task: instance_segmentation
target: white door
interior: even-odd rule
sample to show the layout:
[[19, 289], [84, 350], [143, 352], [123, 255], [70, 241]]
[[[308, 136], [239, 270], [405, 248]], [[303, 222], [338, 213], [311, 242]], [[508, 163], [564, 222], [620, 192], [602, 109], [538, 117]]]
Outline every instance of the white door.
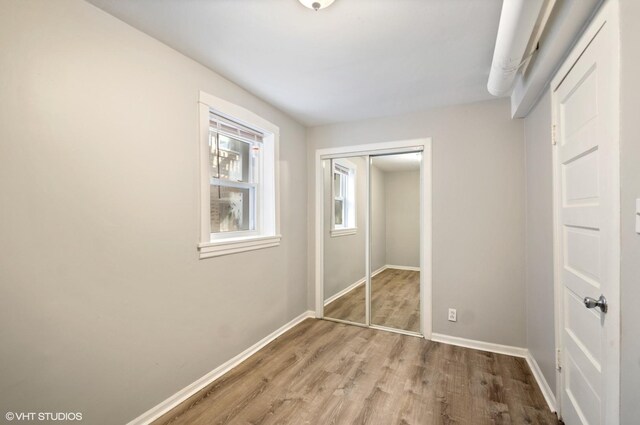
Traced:
[[[590, 39], [583, 40], [582, 49], [570, 56], [571, 61], [562, 68], [566, 71], [554, 79], [553, 103], [556, 147], [554, 154], [556, 238], [556, 284], [560, 379], [560, 413], [566, 425], [589, 424], [618, 424], [619, 374], [619, 156], [617, 101], [618, 97], [617, 32], [611, 4], [599, 15], [590, 29]], [[608, 300], [608, 309], [595, 303], [602, 296]]]

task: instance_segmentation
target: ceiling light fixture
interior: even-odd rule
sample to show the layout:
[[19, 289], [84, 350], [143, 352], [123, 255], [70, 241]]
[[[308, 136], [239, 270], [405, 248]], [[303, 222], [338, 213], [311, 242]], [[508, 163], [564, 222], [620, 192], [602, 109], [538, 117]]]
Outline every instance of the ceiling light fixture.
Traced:
[[335, 0], [299, 0], [301, 4], [302, 4], [306, 7], [314, 10], [317, 11], [321, 9], [325, 8], [332, 4]]

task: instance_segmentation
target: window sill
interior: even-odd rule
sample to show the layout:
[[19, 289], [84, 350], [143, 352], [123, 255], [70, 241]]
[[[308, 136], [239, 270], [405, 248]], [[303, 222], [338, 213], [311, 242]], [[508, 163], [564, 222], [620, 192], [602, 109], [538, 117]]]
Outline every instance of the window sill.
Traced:
[[261, 249], [266, 248], [280, 246], [281, 235], [274, 235], [272, 236], [256, 236], [228, 239], [220, 240], [213, 242], [200, 243], [198, 246], [199, 252], [199, 258], [202, 259], [226, 255]]
[[331, 238], [332, 237], [336, 237], [347, 236], [356, 234], [357, 230], [357, 228], [349, 228], [347, 229], [332, 229], [330, 233]]

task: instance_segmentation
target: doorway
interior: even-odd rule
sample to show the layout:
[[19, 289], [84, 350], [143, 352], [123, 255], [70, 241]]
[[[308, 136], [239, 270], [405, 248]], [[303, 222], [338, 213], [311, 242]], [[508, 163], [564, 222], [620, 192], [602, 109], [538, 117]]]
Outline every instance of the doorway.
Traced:
[[316, 317], [351, 324], [428, 338], [431, 332], [431, 139], [414, 140], [318, 150], [316, 158]]

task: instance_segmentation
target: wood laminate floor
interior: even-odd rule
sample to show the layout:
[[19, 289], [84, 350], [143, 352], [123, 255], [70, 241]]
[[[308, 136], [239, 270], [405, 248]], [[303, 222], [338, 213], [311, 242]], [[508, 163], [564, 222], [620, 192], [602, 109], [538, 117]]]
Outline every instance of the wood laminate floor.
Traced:
[[[371, 323], [373, 324], [416, 332], [420, 331], [419, 318], [420, 271], [415, 271], [392, 269], [386, 269], [372, 278], [371, 293]], [[325, 306], [324, 316], [344, 320], [359, 323], [365, 323], [365, 285], [363, 284]]]
[[424, 425], [457, 424], [481, 425], [488, 424], [558, 424], [555, 415], [550, 411], [524, 359], [474, 350], [433, 342], [420, 338], [315, 319], [308, 319], [287, 332], [181, 405], [158, 420], [155, 424], [311, 424], [315, 425], [336, 424]]

